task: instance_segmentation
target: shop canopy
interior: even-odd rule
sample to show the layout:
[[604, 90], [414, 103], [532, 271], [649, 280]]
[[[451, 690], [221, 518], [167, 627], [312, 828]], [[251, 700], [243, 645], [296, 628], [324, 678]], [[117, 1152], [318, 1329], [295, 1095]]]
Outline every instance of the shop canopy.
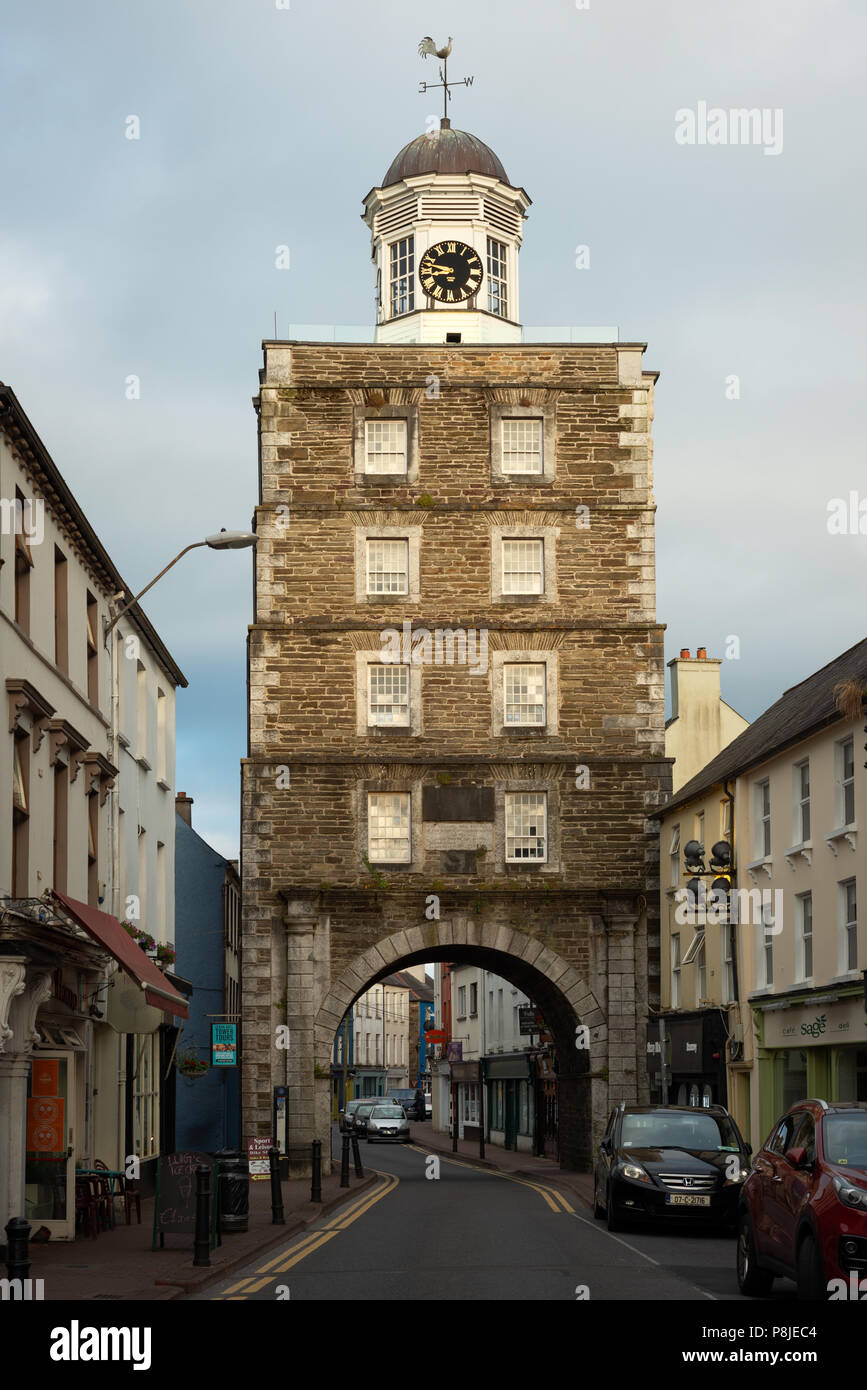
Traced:
[[189, 1017], [187, 1002], [171, 985], [155, 962], [151, 960], [127, 932], [117, 918], [98, 909], [71, 898], [55, 889], [53, 895], [62, 907], [86, 933], [111, 954], [130, 978], [143, 990], [145, 1001], [150, 1005], [186, 1021]]

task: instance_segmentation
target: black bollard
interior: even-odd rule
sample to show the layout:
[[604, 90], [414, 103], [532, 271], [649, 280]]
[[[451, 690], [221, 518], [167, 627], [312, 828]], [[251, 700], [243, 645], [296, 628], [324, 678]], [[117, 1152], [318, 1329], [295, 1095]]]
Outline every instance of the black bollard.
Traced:
[[269, 1159], [272, 1207], [272, 1224], [285, 1224], [279, 1169], [279, 1151], [272, 1146], [269, 1150]]
[[364, 1173], [360, 1152], [359, 1140], [357, 1134], [351, 1134], [351, 1140], [356, 1178], [364, 1178]]
[[210, 1188], [211, 1168], [207, 1165], [201, 1164], [196, 1166], [196, 1205], [193, 1266], [210, 1266], [210, 1204], [211, 1192]]
[[30, 1275], [29, 1240], [32, 1227], [24, 1217], [11, 1218], [5, 1228], [7, 1243], [6, 1265], [9, 1279], [28, 1279]]
[[349, 1174], [349, 1135], [345, 1133], [342, 1137], [341, 1172], [340, 1181], [340, 1188], [349, 1187], [350, 1183]]
[[312, 1142], [312, 1177], [311, 1202], [322, 1202], [321, 1179], [321, 1141], [317, 1139]]

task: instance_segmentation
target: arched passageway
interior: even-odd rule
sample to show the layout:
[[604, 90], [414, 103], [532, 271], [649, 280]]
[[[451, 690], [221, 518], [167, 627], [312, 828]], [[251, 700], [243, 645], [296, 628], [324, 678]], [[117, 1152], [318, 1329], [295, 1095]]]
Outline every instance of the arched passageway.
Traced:
[[[563, 1168], [586, 1170], [591, 1164], [593, 1133], [593, 1085], [605, 1085], [603, 1071], [608, 1032], [601, 1009], [589, 988], [566, 962], [534, 939], [520, 932], [499, 929], [495, 946], [469, 939], [476, 934], [468, 923], [432, 923], [426, 935], [452, 938], [402, 953], [385, 962], [385, 958], [401, 948], [403, 933], [396, 933], [360, 954], [335, 981], [317, 1014], [314, 1031], [316, 1073], [320, 1076], [330, 1066], [334, 1037], [348, 1008], [371, 986], [406, 966], [441, 961], [474, 965], [505, 979], [534, 1001], [552, 1035], [558, 1058], [557, 1074], [560, 1159]], [[581, 1024], [587, 1025], [589, 1047], [575, 1045]], [[586, 1040], [582, 1029], [578, 1044]]]

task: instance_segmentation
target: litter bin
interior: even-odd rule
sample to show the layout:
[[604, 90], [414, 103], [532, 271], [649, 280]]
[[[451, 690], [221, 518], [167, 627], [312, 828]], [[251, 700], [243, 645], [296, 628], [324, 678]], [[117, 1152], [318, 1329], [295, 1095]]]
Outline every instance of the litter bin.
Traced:
[[225, 1148], [216, 1154], [218, 1176], [221, 1230], [226, 1233], [248, 1231], [249, 1207], [249, 1169], [247, 1159], [236, 1150]]

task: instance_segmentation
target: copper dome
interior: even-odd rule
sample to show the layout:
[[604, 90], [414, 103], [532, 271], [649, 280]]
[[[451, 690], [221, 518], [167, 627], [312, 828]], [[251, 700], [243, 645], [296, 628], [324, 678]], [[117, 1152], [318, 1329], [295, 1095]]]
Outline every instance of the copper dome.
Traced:
[[508, 186], [509, 181], [501, 162], [489, 147], [472, 135], [456, 129], [442, 128], [432, 132], [420, 135], [404, 147], [392, 162], [383, 180], [381, 187], [393, 185], [408, 177], [427, 173], [460, 174], [472, 172], [495, 178]]

